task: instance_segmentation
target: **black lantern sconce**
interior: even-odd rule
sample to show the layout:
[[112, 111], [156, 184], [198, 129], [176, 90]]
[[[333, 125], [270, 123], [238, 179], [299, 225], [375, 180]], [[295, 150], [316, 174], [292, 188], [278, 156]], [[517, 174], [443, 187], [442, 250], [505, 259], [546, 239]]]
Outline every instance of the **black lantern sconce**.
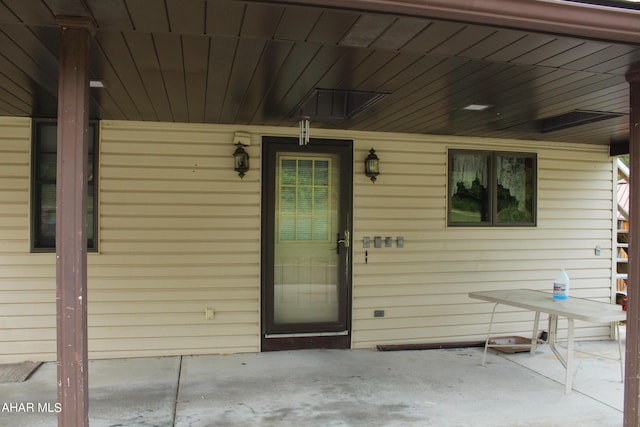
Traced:
[[369, 154], [365, 160], [365, 175], [371, 179], [371, 181], [375, 183], [377, 177], [380, 173], [379, 166], [379, 159], [377, 155], [376, 156], [375, 151], [372, 147], [369, 151]]
[[240, 143], [242, 142], [238, 142], [234, 145], [237, 147], [233, 154], [235, 166], [234, 169], [238, 174], [242, 179], [245, 174], [249, 169], [249, 154], [243, 148], [247, 145]]

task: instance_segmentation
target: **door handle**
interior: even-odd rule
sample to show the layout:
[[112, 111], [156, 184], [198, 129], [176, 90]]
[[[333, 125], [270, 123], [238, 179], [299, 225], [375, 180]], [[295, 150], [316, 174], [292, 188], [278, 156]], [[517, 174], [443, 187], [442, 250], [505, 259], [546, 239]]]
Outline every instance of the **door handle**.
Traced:
[[337, 242], [336, 253], [339, 254], [340, 252], [340, 244], [343, 244], [346, 249], [350, 246], [350, 232], [346, 229], [344, 232], [344, 238], [340, 240], [340, 235], [338, 232], [337, 237]]

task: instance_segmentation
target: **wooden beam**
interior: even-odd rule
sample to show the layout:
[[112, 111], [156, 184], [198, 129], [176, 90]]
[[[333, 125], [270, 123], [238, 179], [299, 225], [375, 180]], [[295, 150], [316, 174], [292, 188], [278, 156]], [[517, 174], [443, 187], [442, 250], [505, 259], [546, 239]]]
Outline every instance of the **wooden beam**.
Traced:
[[377, 12], [474, 23], [485, 25], [493, 25], [535, 31], [604, 40], [636, 43], [640, 41], [637, 22], [640, 17], [640, 11], [573, 2], [563, 1], [499, 0], [484, 0], [480, 1], [458, 0], [353, 0], [346, 2], [342, 0], [278, 0], [273, 3], [284, 3], [369, 12]]
[[57, 149], [56, 212], [56, 276], [58, 400], [62, 407], [58, 420], [58, 426], [88, 426], [88, 356], [87, 333], [87, 250], [86, 219], [88, 144], [89, 72], [89, 45], [92, 33], [90, 20], [82, 18], [66, 18], [59, 20], [60, 33], [58, 107]]
[[625, 155], [629, 154], [629, 139], [627, 138], [621, 139], [623, 138], [619, 138], [614, 140], [611, 140], [610, 145], [610, 156], [618, 156]]
[[627, 74], [627, 80], [630, 86], [630, 164], [629, 191], [630, 195], [629, 208], [629, 260], [628, 283], [627, 290], [628, 294], [626, 352], [624, 411], [624, 426], [633, 427], [640, 425], [640, 309], [640, 170], [640, 68]]

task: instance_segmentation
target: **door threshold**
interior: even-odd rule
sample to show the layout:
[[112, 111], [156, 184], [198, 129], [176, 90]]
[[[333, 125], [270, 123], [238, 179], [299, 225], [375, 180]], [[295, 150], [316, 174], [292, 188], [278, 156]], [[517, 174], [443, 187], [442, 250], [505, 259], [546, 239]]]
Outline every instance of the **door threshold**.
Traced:
[[345, 336], [349, 335], [348, 329], [343, 331], [333, 332], [318, 332], [300, 333], [278, 334], [265, 334], [263, 338], [291, 338], [310, 337], [341, 336]]
[[296, 334], [265, 334], [261, 340], [261, 351], [272, 351], [314, 349], [349, 349], [351, 344], [351, 337], [349, 331], [341, 331], [337, 332], [300, 333]]

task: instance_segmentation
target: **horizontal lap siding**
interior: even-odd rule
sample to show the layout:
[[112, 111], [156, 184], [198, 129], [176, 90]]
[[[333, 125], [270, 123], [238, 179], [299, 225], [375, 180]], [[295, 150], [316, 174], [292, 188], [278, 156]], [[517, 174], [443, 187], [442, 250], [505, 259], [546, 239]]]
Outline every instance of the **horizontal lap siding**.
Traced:
[[[467, 298], [470, 291], [525, 287], [548, 290], [558, 269], [566, 268], [572, 280], [572, 295], [608, 301], [611, 295], [612, 189], [612, 165], [604, 148], [573, 145], [500, 141], [463, 138], [317, 130], [313, 137], [355, 140], [353, 256], [353, 348], [369, 348], [377, 344], [478, 340], [485, 334], [492, 305]], [[263, 128], [107, 121], [101, 123], [99, 221], [100, 253], [89, 253], [89, 351], [92, 358], [260, 351], [260, 140], [262, 135], [295, 135], [295, 128]], [[29, 254], [30, 120], [0, 117], [0, 355], [0, 363], [28, 359], [55, 360], [55, 254]], [[538, 152], [538, 228], [446, 228], [447, 151], [448, 147], [528, 151]], [[251, 170], [241, 180], [233, 170], [233, 132], [251, 132]], [[534, 315], [507, 307], [500, 309], [496, 327], [497, 333], [526, 333]], [[375, 184], [363, 175], [363, 160], [373, 146], [381, 160], [381, 174]], [[363, 236], [392, 236], [394, 248], [368, 248], [368, 264], [364, 264]], [[607, 337], [608, 328], [579, 323], [577, 335], [583, 338]], [[214, 320], [204, 319], [207, 306], [215, 309]], [[405, 248], [395, 248], [396, 236], [405, 237]], [[385, 309], [385, 318], [373, 318], [373, 310]], [[602, 247], [601, 257], [593, 255], [596, 244]]]
[[55, 357], [56, 348], [55, 341], [55, 255], [29, 254], [30, 163], [31, 119], [0, 117], [0, 363], [25, 360], [50, 360]]
[[[259, 308], [260, 158], [259, 143], [246, 149], [251, 154], [252, 170], [241, 180], [233, 170], [233, 128], [177, 124], [121, 122], [101, 122], [100, 139], [99, 253], [88, 254], [88, 298], [89, 350], [91, 358], [259, 351]], [[55, 254], [29, 254], [30, 120], [1, 118], [0, 124], [0, 253], [0, 363], [29, 359], [56, 360]], [[205, 320], [206, 307], [212, 307], [215, 313], [214, 320]]]
[[[353, 347], [366, 348], [381, 344], [456, 342], [482, 340], [486, 333], [492, 305], [468, 297], [468, 292], [494, 289], [529, 288], [550, 291], [555, 276], [561, 268], [566, 268], [571, 279], [571, 295], [606, 301], [611, 301], [612, 265], [612, 165], [605, 147], [596, 147], [540, 144], [534, 145], [513, 141], [509, 142], [449, 137], [408, 140], [395, 135], [391, 138], [357, 139], [356, 158], [363, 159], [371, 145], [381, 159], [381, 173], [374, 185], [356, 170], [354, 238], [354, 274]], [[462, 227], [447, 228], [447, 148], [463, 148], [533, 152], [538, 153], [538, 227], [496, 228]], [[497, 313], [495, 334], [530, 334], [534, 313], [502, 306]], [[578, 323], [576, 335], [582, 338], [605, 338], [609, 336], [609, 326]], [[368, 248], [368, 264], [362, 242], [363, 236], [392, 236], [393, 248]], [[404, 248], [396, 248], [396, 236], [404, 236]], [[374, 318], [373, 310], [385, 310], [385, 318]], [[602, 248], [600, 257], [593, 254], [596, 244]], [[560, 328], [566, 328], [566, 323], [560, 322]]]
[[[242, 179], [233, 171], [233, 130], [225, 127], [177, 124], [117, 122], [105, 121], [101, 127], [100, 188], [100, 255], [91, 260], [90, 273], [90, 347], [96, 357], [113, 357], [150, 354], [156, 355], [242, 352], [259, 350], [259, 243], [260, 223], [259, 143], [246, 149], [250, 153], [252, 170]], [[205, 320], [206, 307], [214, 308], [214, 320]]]

